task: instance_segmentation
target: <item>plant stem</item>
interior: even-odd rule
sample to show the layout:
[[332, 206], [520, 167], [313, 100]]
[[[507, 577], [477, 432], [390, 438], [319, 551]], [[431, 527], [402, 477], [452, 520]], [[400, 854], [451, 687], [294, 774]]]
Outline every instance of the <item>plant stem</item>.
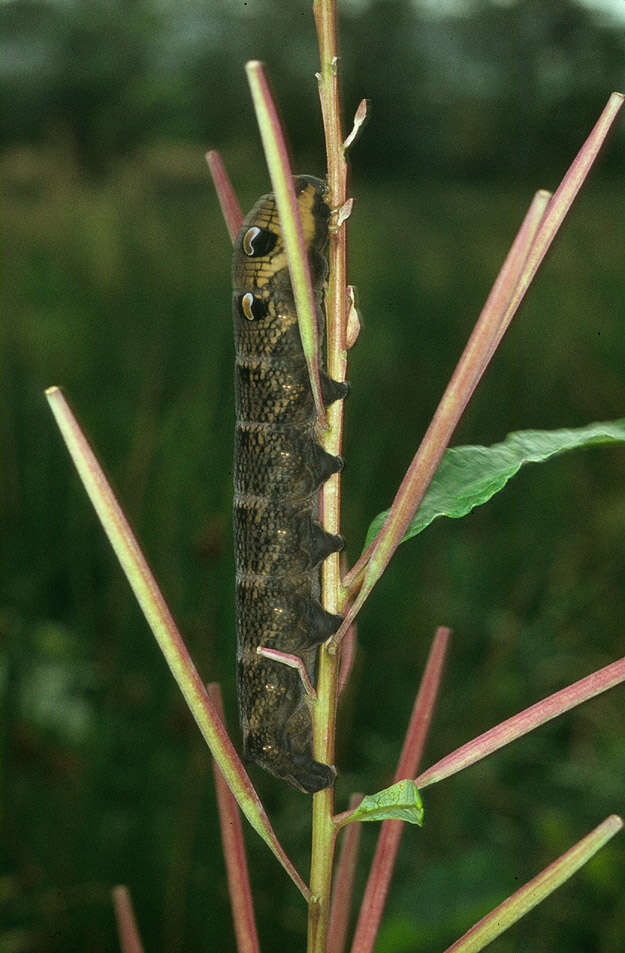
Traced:
[[[336, 0], [315, 0], [313, 8], [320, 53], [319, 91], [325, 134], [328, 168], [329, 204], [333, 210], [339, 209], [346, 200], [347, 170], [343, 147], [337, 65]], [[308, 953], [325, 953], [330, 910], [333, 859], [336, 831], [333, 820], [334, 808], [333, 787], [314, 794], [310, 886], [314, 900], [309, 904]], [[345, 379], [346, 271], [345, 227], [330, 230], [329, 255], [330, 272], [326, 299], [327, 319], [327, 364], [329, 375], [338, 380]], [[335, 760], [335, 728], [339, 655], [330, 655], [323, 646], [319, 654], [318, 699], [313, 711], [315, 758], [332, 765]], [[325, 483], [321, 495], [321, 512], [324, 528], [332, 533], [338, 533], [340, 526], [340, 477], [338, 473]], [[322, 572], [322, 601], [325, 608], [337, 613], [340, 591], [340, 567], [338, 553], [325, 560]], [[342, 401], [338, 401], [328, 409], [329, 429], [320, 436], [325, 449], [334, 454], [340, 454], [342, 435]]]

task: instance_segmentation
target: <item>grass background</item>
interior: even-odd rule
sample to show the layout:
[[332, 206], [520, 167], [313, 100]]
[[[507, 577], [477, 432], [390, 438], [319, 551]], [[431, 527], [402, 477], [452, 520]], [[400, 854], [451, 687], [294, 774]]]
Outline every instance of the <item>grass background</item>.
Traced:
[[[197, 142], [164, 140], [136, 150], [96, 178], [77, 165], [73, 148], [60, 137], [43, 144], [14, 146], [2, 152], [5, 316], [0, 339], [2, 578], [2, 741], [5, 801], [0, 902], [0, 949], [9, 953], [117, 949], [109, 889], [121, 881], [131, 889], [146, 950], [234, 949], [208, 755], [123, 579], [69, 462], [43, 397], [44, 387], [61, 384], [109, 473], [204, 679], [220, 681], [235, 739], [233, 565], [230, 529], [233, 413], [229, 243]], [[401, 549], [359, 618], [359, 652], [339, 723], [337, 805], [342, 810], [352, 789], [371, 793], [390, 781], [433, 629], [443, 623], [454, 629], [448, 666], [426, 756], [426, 764], [518, 710], [621, 655], [625, 614], [624, 449], [593, 449], [524, 470], [493, 502], [460, 521], [441, 520]], [[346, 407], [344, 533], [353, 563], [371, 518], [387, 506], [413, 454], [535, 188], [556, 186], [566, 165], [554, 163], [546, 178], [411, 174], [372, 178], [354, 151], [350, 266], [365, 325], [350, 360], [351, 393]], [[441, 950], [482, 915], [611, 813], [624, 811], [623, 690], [618, 688], [425, 794], [426, 827], [406, 830], [377, 952]], [[605, 169], [588, 184], [472, 402], [453, 442], [489, 444], [515, 429], [571, 426], [624, 416], [625, 398], [622, 178]], [[619, 837], [570, 883], [492, 947], [493, 951], [619, 953], [625, 933], [625, 849]], [[259, 840], [246, 830], [263, 949], [303, 948], [304, 911], [298, 895]], [[303, 874], [308, 866], [309, 801], [251, 768], [276, 829]], [[268, 187], [255, 139], [251, 147], [225, 141], [223, 151], [245, 209]], [[320, 153], [311, 142], [294, 156], [296, 170], [322, 174]], [[376, 827], [365, 824], [359, 890], [375, 843]], [[580, 119], [575, 137], [580, 145], [589, 128]]]

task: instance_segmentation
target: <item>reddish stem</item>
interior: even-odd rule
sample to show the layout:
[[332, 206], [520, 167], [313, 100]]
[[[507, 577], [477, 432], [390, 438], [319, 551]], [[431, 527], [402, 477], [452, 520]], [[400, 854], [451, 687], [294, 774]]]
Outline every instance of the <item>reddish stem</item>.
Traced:
[[214, 184], [231, 241], [234, 242], [242, 223], [243, 215], [235, 192], [227, 173], [219, 152], [211, 149], [205, 156]]
[[[363, 899], [350, 953], [372, 953], [393, 872], [404, 824], [398, 820], [387, 820], [383, 822]], [[440, 627], [436, 633], [413, 709], [401, 754], [393, 781], [414, 777], [423, 751], [438, 691], [450, 633], [449, 629]]]
[[[238, 953], [259, 953], [260, 949], [258, 940], [250, 882], [241, 822], [238, 806], [217, 764], [213, 758], [213, 767], [223, 850], [226, 868]], [[224, 721], [224, 714], [220, 688], [217, 683], [211, 683], [208, 687], [209, 695], [222, 722]]]
[[[327, 947], [327, 953], [344, 953], [348, 923], [349, 919], [362, 825], [357, 822], [347, 826], [343, 834], [340, 855], [336, 870], [329, 921]], [[351, 811], [355, 810], [362, 799], [362, 794], [351, 794], [349, 805]]]
[[122, 953], [143, 953], [143, 947], [137, 926], [129, 891], [125, 885], [119, 885], [112, 889], [112, 896], [117, 924], [119, 940]]

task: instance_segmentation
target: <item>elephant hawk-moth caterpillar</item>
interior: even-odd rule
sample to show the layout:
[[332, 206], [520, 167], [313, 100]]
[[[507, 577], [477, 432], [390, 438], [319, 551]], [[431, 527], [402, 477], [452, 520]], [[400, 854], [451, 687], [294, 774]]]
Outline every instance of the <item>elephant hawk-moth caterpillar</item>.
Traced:
[[[318, 646], [337, 630], [342, 618], [323, 609], [319, 602], [321, 561], [343, 547], [342, 537], [326, 533], [316, 520], [319, 489], [331, 475], [342, 470], [343, 460], [326, 452], [315, 439], [315, 407], [302, 346], [279, 217], [273, 193], [261, 197], [243, 222], [233, 249], [233, 311], [235, 346], [235, 404], [236, 412], [233, 521], [236, 574], [237, 665], [238, 698], [245, 757], [304, 792], [314, 793], [334, 783], [335, 768], [314, 760], [311, 709], [298, 669], [256, 652], [261, 647], [300, 657], [312, 683], [316, 683]], [[320, 337], [323, 332], [323, 298], [327, 267], [325, 258], [330, 210], [324, 199], [325, 183], [308, 176], [297, 176], [294, 185], [309, 262]], [[322, 393], [326, 405], [345, 396], [348, 385], [332, 380], [321, 370]]]

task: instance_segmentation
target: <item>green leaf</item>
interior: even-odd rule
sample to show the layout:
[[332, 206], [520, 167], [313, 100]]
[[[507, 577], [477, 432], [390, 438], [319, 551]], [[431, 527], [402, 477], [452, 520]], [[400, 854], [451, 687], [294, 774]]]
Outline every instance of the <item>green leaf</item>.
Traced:
[[373, 795], [365, 796], [357, 807], [347, 819], [345, 823], [349, 823], [353, 821], [381, 821], [389, 819], [398, 820], [422, 826], [424, 813], [419, 791], [413, 780], [402, 780], [383, 790]]
[[[439, 516], [458, 518], [466, 515], [475, 507], [485, 503], [506, 485], [524, 464], [543, 462], [560, 453], [593, 445], [625, 442], [625, 418], [616, 421], [591, 424], [580, 428], [549, 431], [529, 430], [509, 434], [503, 442], [488, 447], [470, 446], [447, 449], [430, 485], [402, 541], [415, 537]], [[389, 514], [386, 510], [375, 518], [369, 528], [364, 548], [370, 544]]]

